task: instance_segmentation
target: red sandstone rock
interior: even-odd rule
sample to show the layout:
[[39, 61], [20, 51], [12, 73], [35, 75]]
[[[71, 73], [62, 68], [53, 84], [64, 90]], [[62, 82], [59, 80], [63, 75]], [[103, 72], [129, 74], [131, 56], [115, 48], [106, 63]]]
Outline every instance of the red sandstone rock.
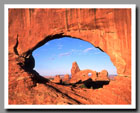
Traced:
[[76, 73], [80, 71], [79, 67], [77, 63], [78, 62], [73, 62], [72, 65], [71, 71], [71, 75], [72, 77], [75, 76]]
[[[131, 74], [131, 10], [129, 9], [116, 9], [118, 10], [110, 9], [95, 9], [97, 10], [89, 9], [15, 9], [9, 9], [9, 35], [8, 33], [9, 39], [9, 53], [15, 54], [15, 50], [20, 56], [24, 56], [28, 55], [29, 51], [32, 51], [42, 45], [46, 42], [50, 40], [50, 35], [52, 40], [53, 39], [57, 37], [59, 38], [63, 36], [64, 35], [66, 35], [84, 40], [89, 42], [95, 46], [96, 47], [98, 47], [105, 52], [110, 56], [111, 60], [116, 67], [117, 69], [117, 73], [120, 74], [130, 76]], [[13, 49], [17, 42], [18, 40], [18, 44], [17, 48]], [[55, 19], [54, 17], [55, 14]]]
[[[72, 77], [70, 81], [71, 83], [75, 83], [79, 81], [85, 81], [89, 79], [90, 78], [88, 74], [91, 73], [92, 75], [91, 74], [92, 78], [92, 79], [96, 79], [96, 77], [94, 75], [95, 73], [96, 72], [89, 69], [85, 69], [87, 70], [82, 70], [78, 72], [73, 76]], [[94, 76], [95, 78], [92, 77]]]
[[60, 75], [56, 75], [54, 78], [55, 79], [51, 81], [53, 82], [58, 83], [61, 83], [62, 79], [61, 80]]
[[89, 77], [93, 80], [91, 81], [95, 81], [97, 77], [97, 72], [95, 71], [93, 71], [91, 77]]
[[65, 74], [67, 75], [64, 75], [63, 81], [69, 81], [69, 74]]
[[102, 70], [102, 71], [98, 73], [98, 78], [97, 76], [96, 81], [109, 81], [108, 72], [106, 70]]
[[[131, 9], [95, 9], [97, 10], [89, 9], [8, 9], [9, 16], [8, 25], [9, 57], [9, 91], [8, 89], [9, 97], [9, 104], [59, 104], [131, 104], [131, 40]], [[117, 73], [127, 77], [117, 77], [116, 81], [110, 82], [110, 84], [101, 89], [94, 90], [90, 89], [85, 91], [85, 90], [62, 86], [48, 82], [49, 85], [44, 85], [37, 75], [32, 72], [32, 69], [34, 66], [33, 58], [30, 57], [33, 51], [44, 44], [48, 41], [56, 38], [60, 38], [67, 35], [67, 36], [74, 37], [86, 41], [92, 44], [96, 47], [98, 47], [109, 55], [111, 60], [117, 69]], [[27, 64], [31, 66], [29, 73], [23, 69], [29, 68]], [[19, 64], [24, 67], [16, 65]]]
[[[78, 64], [75, 62], [73, 62], [71, 71], [72, 77], [70, 81], [70, 83], [75, 83], [81, 81], [82, 82], [88, 80], [90, 78], [92, 79], [92, 81], [109, 81], [108, 74], [109, 73], [105, 70], [102, 70], [102, 71], [98, 73], [98, 76], [96, 71], [88, 70], [90, 69], [82, 70], [80, 72]], [[89, 76], [89, 72], [91, 75], [91, 77], [90, 77]]]

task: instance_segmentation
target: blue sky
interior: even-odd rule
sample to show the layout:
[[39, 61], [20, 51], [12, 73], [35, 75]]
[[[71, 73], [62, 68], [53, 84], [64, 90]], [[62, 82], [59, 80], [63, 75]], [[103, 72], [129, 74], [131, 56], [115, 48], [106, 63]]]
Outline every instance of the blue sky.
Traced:
[[80, 69], [82, 70], [87, 69], [91, 69], [96, 71], [99, 72], [104, 69], [106, 69], [109, 73], [110, 74], [116, 74], [116, 68], [111, 61], [108, 55], [97, 48], [96, 48], [91, 44], [85, 41], [78, 39], [77, 39], [65, 37], [63, 38], [52, 40], [48, 42], [44, 45], [37, 49], [33, 52], [33, 55], [35, 59], [35, 68], [33, 68], [43, 76], [46, 75], [66, 74], [70, 74], [71, 72], [72, 62], [76, 61], [78, 64]]

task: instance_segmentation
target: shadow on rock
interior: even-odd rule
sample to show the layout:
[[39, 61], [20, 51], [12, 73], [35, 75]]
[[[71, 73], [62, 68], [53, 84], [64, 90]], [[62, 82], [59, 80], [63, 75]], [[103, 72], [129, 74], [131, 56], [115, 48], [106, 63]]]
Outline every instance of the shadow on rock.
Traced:
[[[108, 85], [110, 81], [92, 81], [92, 79], [90, 78], [87, 80], [82, 82], [80, 81], [76, 83], [76, 87], [77, 86], [81, 85], [80, 86], [80, 87], [85, 88], [90, 88], [94, 89], [103, 88], [104, 85]], [[78, 84], [79, 84], [79, 85], [78, 85]]]

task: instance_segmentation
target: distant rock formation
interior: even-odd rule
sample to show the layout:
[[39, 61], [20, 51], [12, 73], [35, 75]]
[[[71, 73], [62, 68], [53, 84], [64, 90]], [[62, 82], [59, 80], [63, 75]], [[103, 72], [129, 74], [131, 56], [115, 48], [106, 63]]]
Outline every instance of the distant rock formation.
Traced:
[[98, 78], [97, 76], [96, 81], [109, 81], [108, 72], [106, 70], [102, 70], [102, 71], [98, 73]]
[[64, 75], [63, 81], [67, 81], [68, 83], [69, 79], [69, 74], [65, 74], [67, 75]]
[[91, 81], [96, 81], [96, 80], [98, 76], [96, 75], [99, 74], [95, 71], [93, 71], [91, 77], [89, 77], [93, 80]]
[[71, 71], [71, 75], [72, 77], [75, 76], [76, 73], [80, 71], [80, 69], [77, 63], [78, 62], [73, 62], [72, 65]]
[[56, 75], [54, 78], [54, 80], [52, 80], [52, 82], [57, 83], [61, 83], [62, 82], [62, 78], [61, 80], [60, 75]]
[[[109, 81], [108, 74], [109, 73], [105, 70], [102, 70], [102, 71], [98, 73], [98, 72], [88, 69], [82, 70], [80, 71], [78, 70], [79, 68], [78, 64], [75, 62], [73, 62], [72, 67], [72, 69], [70, 70], [74, 70], [70, 72], [74, 72], [72, 73], [74, 74], [70, 73], [72, 74], [72, 79], [71, 77], [70, 83], [75, 83], [81, 81], [81, 82], [84, 81], [88, 80], [89, 78], [93, 80], [91, 81]], [[89, 72], [91, 75], [92, 76], [89, 76]]]
[[94, 74], [94, 71], [87, 69], [86, 70], [82, 70], [76, 73], [74, 74], [76, 75], [73, 75], [70, 81], [71, 83], [75, 83], [79, 81], [84, 81], [90, 78], [88, 75], [89, 73]]

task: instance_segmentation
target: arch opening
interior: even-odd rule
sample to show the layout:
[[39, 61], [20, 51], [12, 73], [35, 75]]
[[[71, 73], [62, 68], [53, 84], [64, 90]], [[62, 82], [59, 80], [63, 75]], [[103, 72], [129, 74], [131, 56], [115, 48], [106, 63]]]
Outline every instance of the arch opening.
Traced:
[[88, 73], [88, 76], [91, 77], [92, 75], [92, 73]]
[[[62, 37], [58, 39], [54, 38], [54, 40], [50, 40], [47, 42], [37, 47], [39, 48], [35, 50], [34, 49], [33, 56], [35, 59], [35, 70], [41, 74], [39, 75], [46, 76], [54, 76], [60, 74], [58, 75], [63, 75], [67, 74], [71, 75], [71, 71], [70, 73], [72, 62], [76, 61], [78, 64], [81, 70], [86, 69], [91, 69], [96, 71], [99, 72], [104, 69], [107, 69], [105, 70], [109, 71], [109, 75], [117, 75], [116, 69], [115, 67], [110, 60], [109, 56], [104, 52], [97, 48], [96, 48], [90, 43], [86, 41], [82, 40], [78, 38], [66, 37]], [[96, 62], [99, 61], [99, 63]], [[89, 75], [91, 76], [90, 73]], [[108, 62], [110, 63], [107, 63]]]

